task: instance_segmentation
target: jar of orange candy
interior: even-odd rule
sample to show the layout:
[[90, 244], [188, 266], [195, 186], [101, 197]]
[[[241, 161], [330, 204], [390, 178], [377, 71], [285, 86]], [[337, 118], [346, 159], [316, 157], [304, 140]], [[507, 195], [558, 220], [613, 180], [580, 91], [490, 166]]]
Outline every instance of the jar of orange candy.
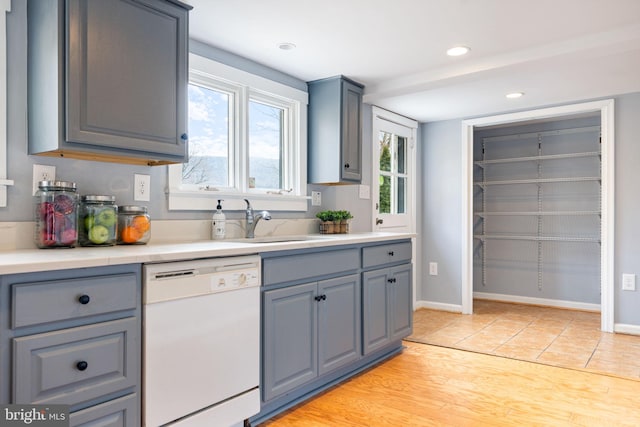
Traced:
[[150, 218], [147, 212], [147, 208], [142, 206], [126, 206], [118, 206], [118, 234], [117, 243], [122, 245], [133, 244], [145, 244], [149, 241], [151, 233], [151, 225]]

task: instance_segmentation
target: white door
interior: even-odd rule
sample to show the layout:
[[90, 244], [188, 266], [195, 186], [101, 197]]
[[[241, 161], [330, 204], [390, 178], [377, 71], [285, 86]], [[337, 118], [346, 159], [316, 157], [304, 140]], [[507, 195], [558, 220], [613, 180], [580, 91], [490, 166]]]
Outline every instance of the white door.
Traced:
[[416, 154], [415, 145], [417, 122], [387, 111], [373, 107], [373, 177], [372, 182], [373, 216], [373, 230], [378, 231], [401, 232], [412, 232], [416, 231], [415, 220], [415, 184]]

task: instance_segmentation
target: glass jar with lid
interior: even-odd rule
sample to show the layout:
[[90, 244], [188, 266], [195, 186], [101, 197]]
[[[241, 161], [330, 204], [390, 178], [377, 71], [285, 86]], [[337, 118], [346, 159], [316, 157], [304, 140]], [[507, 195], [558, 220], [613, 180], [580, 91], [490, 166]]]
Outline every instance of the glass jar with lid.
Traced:
[[147, 208], [142, 206], [135, 206], [128, 205], [118, 207], [118, 235], [117, 244], [145, 244], [149, 241], [151, 233], [151, 227], [150, 218], [147, 212]]
[[38, 185], [39, 189], [35, 197], [35, 243], [38, 248], [47, 248], [76, 247], [78, 236], [78, 200], [76, 183], [64, 181], [40, 181]]
[[81, 197], [79, 229], [79, 242], [81, 246], [112, 246], [116, 244], [117, 234], [117, 206], [115, 203], [115, 196], [105, 195], [85, 195]]

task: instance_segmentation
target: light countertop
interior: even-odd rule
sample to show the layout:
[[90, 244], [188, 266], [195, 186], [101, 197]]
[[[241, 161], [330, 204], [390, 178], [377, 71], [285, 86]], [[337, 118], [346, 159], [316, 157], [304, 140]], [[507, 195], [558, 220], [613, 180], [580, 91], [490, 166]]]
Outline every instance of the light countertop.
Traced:
[[[67, 249], [27, 249], [0, 251], [0, 274], [9, 274], [91, 267], [137, 263], [166, 262], [202, 258], [244, 255], [265, 252], [314, 248], [413, 238], [416, 234], [408, 233], [388, 233], [373, 232], [363, 233], [303, 236], [305, 240], [297, 240], [278, 242], [247, 243], [244, 239], [216, 241], [205, 240], [189, 242], [162, 243], [142, 245], [99, 247], [79, 247]], [[303, 238], [300, 236], [291, 236], [291, 238]], [[289, 236], [277, 236], [283, 238]]]

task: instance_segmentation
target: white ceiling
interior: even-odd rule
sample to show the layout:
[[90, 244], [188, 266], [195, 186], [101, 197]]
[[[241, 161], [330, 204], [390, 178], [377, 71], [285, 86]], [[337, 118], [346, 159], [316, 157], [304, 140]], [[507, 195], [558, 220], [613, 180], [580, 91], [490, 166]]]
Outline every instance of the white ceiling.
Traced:
[[[380, 106], [423, 122], [485, 115], [640, 91], [640, 0], [262, 0], [184, 0], [194, 7], [190, 16], [190, 34], [192, 38], [258, 62], [306, 81], [342, 74], [365, 85], [365, 102]], [[471, 52], [463, 57], [451, 58], [444, 53], [448, 48], [461, 44], [471, 47]], [[521, 90], [526, 95], [516, 100], [505, 99], [505, 93]], [[289, 51], [280, 50], [277, 45], [283, 42], [292, 42], [298, 47]]]

